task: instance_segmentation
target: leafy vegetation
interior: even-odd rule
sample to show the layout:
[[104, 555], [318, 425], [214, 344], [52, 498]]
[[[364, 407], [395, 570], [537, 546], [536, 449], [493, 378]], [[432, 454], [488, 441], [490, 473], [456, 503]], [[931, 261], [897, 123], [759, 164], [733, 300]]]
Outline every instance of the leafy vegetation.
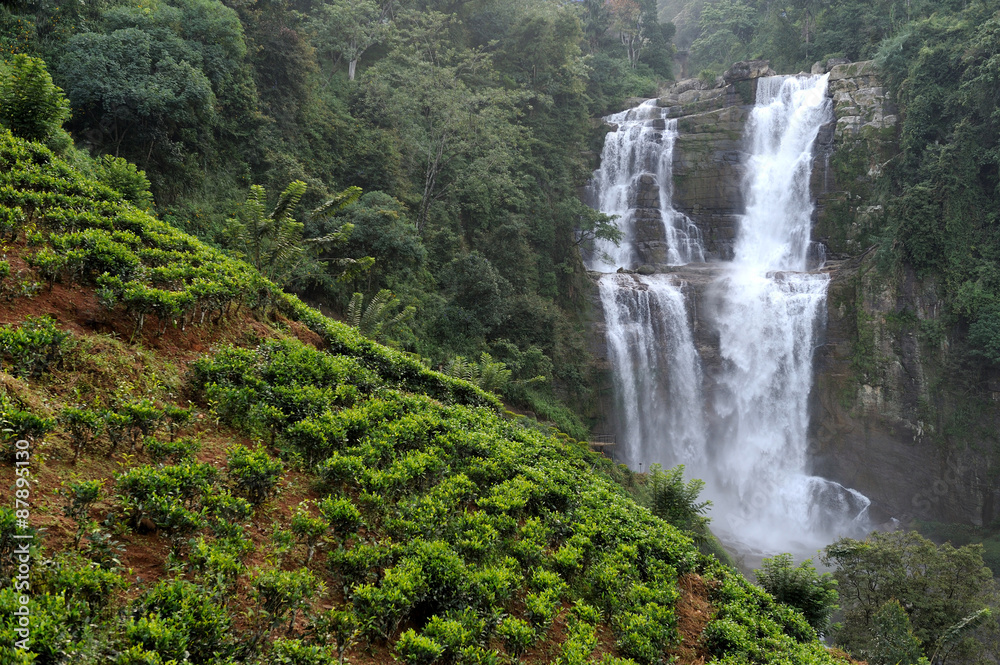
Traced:
[[936, 545], [915, 532], [872, 533], [865, 541], [842, 539], [826, 548], [822, 561], [837, 567], [834, 577], [840, 590], [843, 621], [832, 633], [834, 640], [855, 655], [876, 663], [916, 662], [917, 656], [973, 658], [987, 649], [987, 642], [973, 633], [978, 626], [988, 625], [979, 635], [995, 635], [997, 626], [989, 608], [996, 605], [997, 593], [990, 570], [983, 565], [981, 545], [968, 545], [956, 549], [949, 544]]
[[[36, 535], [50, 560], [32, 580], [31, 610], [37, 657], [52, 663], [65, 656], [84, 662], [138, 663], [343, 662], [363, 648], [416, 662], [492, 662], [556, 645], [555, 658], [565, 663], [587, 663], [599, 646], [639, 664], [661, 662], [681, 640], [677, 614], [680, 576], [699, 576], [713, 589], [710, 599], [726, 627], [714, 629], [711, 653], [764, 662], [833, 662], [806, 622], [694, 547], [690, 538], [637, 503], [613, 478], [623, 472], [579, 441], [506, 415], [498, 398], [467, 381], [435, 372], [408, 354], [384, 347], [280, 291], [252, 269], [161, 223], [96, 182], [84, 179], [51, 152], [5, 135], [10, 179], [32, 183], [2, 190], [42, 231], [22, 231], [12, 245], [16, 254], [57, 247], [85, 267], [62, 274], [63, 287], [97, 295], [107, 317], [116, 316], [133, 343], [109, 342], [82, 327], [66, 357], [11, 382], [25, 408], [59, 415], [48, 422], [55, 441], [31, 471], [43, 478], [62, 468], [81, 474], [58, 488], [58, 513], [68, 518], [62, 542]], [[170, 299], [230, 278], [232, 301], [217, 300], [219, 318], [166, 319], [152, 311], [153, 330], [138, 325], [109, 293], [161, 289]], [[169, 372], [150, 349], [189, 327], [209, 336], [231, 331], [226, 318], [256, 324], [266, 335], [239, 334], [189, 362], [188, 379], [164, 375], [156, 381], [118, 363], [126, 353], [136, 365]], [[0, 647], [13, 654], [17, 601], [7, 577], [0, 592]], [[166, 555], [133, 581], [125, 564], [158, 543]], [[201, 271], [201, 281], [178, 279], [170, 291], [154, 285], [165, 267]], [[16, 522], [5, 508], [0, 543], [15, 543]], [[273, 318], [310, 336], [309, 345], [269, 323]], [[49, 338], [62, 331], [52, 319], [35, 324]], [[297, 496], [290, 509], [279, 504], [288, 493]], [[109, 516], [93, 520], [98, 504]], [[179, 407], [179, 390], [192, 400]], [[95, 199], [83, 206], [84, 190]]]

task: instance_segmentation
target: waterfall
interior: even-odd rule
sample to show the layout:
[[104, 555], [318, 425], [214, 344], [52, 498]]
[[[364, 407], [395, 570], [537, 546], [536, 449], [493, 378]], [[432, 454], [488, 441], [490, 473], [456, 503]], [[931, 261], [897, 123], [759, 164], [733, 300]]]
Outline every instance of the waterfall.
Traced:
[[[693, 338], [683, 276], [691, 267], [669, 274], [606, 273], [599, 278], [600, 297], [605, 315], [608, 355], [615, 375], [617, 458], [635, 468], [654, 463], [687, 465], [687, 475], [705, 479], [716, 531], [745, 551], [810, 553], [838, 536], [863, 529], [869, 500], [857, 492], [808, 473], [807, 435], [814, 349], [825, 325], [827, 275], [815, 272], [818, 253], [810, 241], [812, 146], [821, 126], [832, 118], [826, 76], [759, 78], [756, 103], [747, 126], [747, 175], [743, 184], [746, 211], [739, 226], [733, 261], [708, 268], [716, 273], [703, 315], [717, 331], [722, 365], [708, 398], [702, 393], [703, 369]], [[601, 165], [589, 185], [589, 203], [604, 213], [616, 216], [623, 243], [598, 242], [586, 258], [591, 271], [704, 262], [701, 236], [691, 220], [673, 209], [671, 175], [676, 126], [652, 100], [605, 119], [616, 128], [606, 136]], [[650, 240], [650, 220], [657, 216], [662, 224], [661, 246]]]
[[618, 460], [634, 468], [655, 463], [671, 466], [678, 463], [691, 464], [702, 458], [705, 441], [704, 424], [700, 400], [702, 376], [700, 362], [692, 337], [683, 292], [669, 275], [638, 276], [627, 274], [610, 274], [602, 277], [599, 283], [600, 295], [606, 318], [608, 351], [616, 376], [616, 387], [620, 405], [617, 428], [622, 445]]
[[[618, 459], [636, 468], [658, 462], [667, 465], [693, 461], [704, 450], [705, 435], [701, 399], [701, 365], [692, 337], [682, 283], [664, 274], [643, 276], [611, 273], [600, 277], [599, 288], [606, 319], [608, 350], [614, 373], [617, 409]], [[589, 188], [590, 202], [597, 210], [617, 217], [616, 223], [624, 237], [619, 246], [600, 240], [587, 258], [591, 270], [630, 268], [645, 264], [678, 265], [705, 260], [700, 231], [688, 217], [674, 210], [671, 199], [673, 150], [677, 135], [676, 121], [666, 118], [666, 112], [653, 98], [634, 108], [604, 118], [614, 129], [606, 137], [599, 169], [594, 174]]]
[[746, 130], [750, 151], [745, 187], [746, 212], [742, 219], [732, 261], [717, 282], [715, 317], [724, 367], [713, 402], [712, 447], [707, 453], [726, 521], [716, 526], [730, 538], [762, 551], [800, 551], [825, 545], [838, 533], [844, 533], [868, 506], [866, 497], [824, 479], [808, 475], [807, 436], [813, 357], [818, 332], [825, 326], [827, 274], [807, 273], [813, 205], [810, 194], [812, 146], [820, 127], [831, 118], [831, 102], [826, 96], [827, 76], [817, 77], [774, 77], [759, 79], [757, 99]]
[[[673, 209], [671, 202], [673, 149], [677, 136], [677, 120], [666, 119], [667, 110], [659, 107], [655, 98], [636, 107], [604, 118], [615, 129], [607, 135], [602, 152], [600, 168], [595, 172], [588, 190], [589, 203], [597, 210], [617, 217], [616, 225], [623, 233], [623, 241], [617, 246], [606, 240], [596, 240], [594, 249], [585, 257], [591, 270], [623, 267], [630, 268], [645, 263], [658, 263], [678, 265], [705, 260], [700, 231], [689, 218]], [[648, 222], [658, 220], [663, 240], [651, 236]]]

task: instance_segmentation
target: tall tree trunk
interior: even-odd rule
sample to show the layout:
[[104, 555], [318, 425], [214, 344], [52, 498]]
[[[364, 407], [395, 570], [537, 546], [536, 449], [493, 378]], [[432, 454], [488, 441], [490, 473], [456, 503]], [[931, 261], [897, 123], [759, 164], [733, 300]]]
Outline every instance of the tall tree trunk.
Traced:
[[356, 67], [358, 62], [358, 58], [356, 57], [351, 59], [349, 63], [349, 68], [348, 75], [350, 81], [354, 81], [355, 77]]

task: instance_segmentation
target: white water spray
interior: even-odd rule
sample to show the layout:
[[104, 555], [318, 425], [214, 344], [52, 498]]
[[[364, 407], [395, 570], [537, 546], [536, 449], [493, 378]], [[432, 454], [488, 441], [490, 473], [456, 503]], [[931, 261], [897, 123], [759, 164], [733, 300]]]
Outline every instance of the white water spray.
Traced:
[[[747, 208], [734, 249], [735, 257], [715, 283], [714, 314], [724, 366], [709, 407], [712, 417], [706, 420], [701, 362], [694, 344], [682, 281], [675, 275], [604, 274], [598, 283], [607, 326], [608, 354], [616, 375], [618, 458], [636, 469], [654, 463], [687, 465], [687, 475], [707, 480], [706, 496], [714, 501], [714, 529], [746, 552], [772, 553], [790, 551], [807, 556], [836, 537], [867, 526], [864, 517], [869, 501], [863, 495], [807, 473], [808, 397], [812, 386], [812, 354], [825, 320], [827, 275], [810, 273], [810, 229], [813, 208], [809, 188], [813, 143], [821, 126], [832, 117], [824, 77], [773, 77], [759, 80], [757, 102], [748, 126], [749, 160], [744, 190]], [[671, 176], [676, 127], [652, 101], [606, 119], [618, 128], [609, 134], [590, 188], [591, 203], [604, 213], [615, 215], [625, 238], [619, 247], [599, 242], [588, 260], [590, 269], [630, 268], [646, 262], [638, 228], [650, 218], [654, 197], [667, 241], [666, 263], [677, 265], [704, 260], [700, 234], [689, 219], [673, 210]]]
[[700, 362], [692, 337], [683, 292], [668, 275], [639, 276], [627, 274], [610, 274], [602, 277], [599, 283], [600, 295], [606, 318], [609, 355], [616, 374], [616, 387], [620, 405], [617, 428], [622, 446], [618, 460], [634, 468], [655, 463], [671, 466], [678, 463], [692, 464], [703, 457], [705, 434], [700, 396], [702, 376]]
[[812, 384], [812, 363], [817, 331], [825, 324], [827, 275], [806, 273], [813, 206], [809, 189], [813, 143], [821, 126], [831, 118], [830, 102], [826, 96], [827, 76], [817, 77], [772, 77], [759, 80], [757, 101], [747, 129], [751, 150], [745, 187], [747, 208], [735, 247], [733, 263], [717, 284], [716, 320], [725, 367], [713, 405], [716, 417], [709, 454], [719, 505], [727, 519], [716, 527], [731, 539], [763, 552], [811, 550], [850, 530], [869, 503], [866, 497], [824, 479], [807, 475], [808, 399]]

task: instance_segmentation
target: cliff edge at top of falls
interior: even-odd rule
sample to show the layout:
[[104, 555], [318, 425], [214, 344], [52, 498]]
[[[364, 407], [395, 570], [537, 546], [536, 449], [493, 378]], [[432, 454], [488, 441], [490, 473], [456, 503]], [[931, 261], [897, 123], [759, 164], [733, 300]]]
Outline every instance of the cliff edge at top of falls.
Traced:
[[[745, 126], [757, 95], [757, 83], [760, 78], [776, 75], [766, 60], [737, 62], [711, 85], [699, 79], [683, 79], [664, 91], [658, 101], [678, 123], [678, 133], [673, 156], [673, 207], [688, 216], [701, 230], [708, 258], [730, 260], [740, 216], [743, 212], [742, 187], [746, 150], [744, 142]], [[849, 225], [843, 229], [843, 205], [847, 199], [832, 169], [831, 158], [834, 153], [852, 153], [861, 147], [866, 154], [871, 153], [868, 143], [895, 139], [896, 109], [888, 102], [872, 62], [847, 63], [842, 60], [831, 60], [813, 66], [813, 73], [825, 73], [830, 63], [828, 95], [832, 100], [833, 120], [820, 131], [814, 150], [812, 190], [816, 201], [814, 239], [824, 242], [833, 255], [843, 258], [863, 251]], [[660, 233], [657, 215], [645, 215], [646, 227], [639, 230], [643, 237], [653, 237]]]

